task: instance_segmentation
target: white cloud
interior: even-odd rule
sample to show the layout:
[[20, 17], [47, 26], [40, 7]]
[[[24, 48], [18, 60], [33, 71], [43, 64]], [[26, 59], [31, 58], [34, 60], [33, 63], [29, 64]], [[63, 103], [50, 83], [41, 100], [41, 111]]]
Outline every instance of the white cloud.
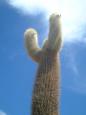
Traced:
[[0, 110], [0, 115], [8, 115], [6, 113]]
[[9, 4], [10, 5], [17, 9], [19, 9], [17, 10], [22, 12], [20, 13], [29, 14], [36, 15], [40, 12], [43, 12], [45, 14], [46, 18], [49, 17], [50, 14], [54, 12], [60, 12], [62, 16], [62, 21], [63, 31], [63, 35], [64, 41], [69, 42], [85, 41], [84, 40], [86, 41], [86, 39], [82, 40], [82, 33], [81, 29], [82, 25], [86, 24], [86, 15], [85, 11], [86, 7], [86, 0], [7, 0], [7, 1]]
[[74, 79], [73, 84], [74, 85], [69, 87], [72, 91], [82, 94], [86, 95], [86, 80], [83, 81], [82, 79], [84, 79], [79, 76], [78, 78]]
[[[63, 74], [62, 72], [63, 77], [62, 75], [63, 82], [62, 80], [63, 84], [62, 84], [66, 89], [70, 89], [69, 90], [79, 94], [86, 95], [86, 74], [85, 67], [86, 69], [85, 63], [86, 55], [84, 55], [85, 48], [84, 50], [85, 47], [86, 49], [85, 45], [86, 47], [86, 44], [83, 44], [83, 48], [82, 46], [80, 50], [80, 48], [79, 44], [78, 46], [76, 42], [75, 44], [73, 43], [69, 44], [66, 44], [64, 49], [62, 50], [64, 50], [62, 54], [63, 57], [65, 57], [61, 59], [63, 59], [62, 62], [63, 62], [62, 65], [63, 65], [62, 68], [63, 66], [62, 70]], [[82, 52], [83, 50], [83, 54]]]

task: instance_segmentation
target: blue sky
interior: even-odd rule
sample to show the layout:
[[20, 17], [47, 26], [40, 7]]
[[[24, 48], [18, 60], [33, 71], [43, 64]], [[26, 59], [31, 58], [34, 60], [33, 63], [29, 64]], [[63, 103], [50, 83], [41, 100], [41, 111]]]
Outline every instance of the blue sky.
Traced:
[[[32, 89], [36, 72], [37, 66], [37, 64], [30, 59], [27, 55], [26, 50], [24, 44], [24, 38], [23, 36], [25, 29], [32, 27], [36, 29], [38, 31], [39, 35], [39, 44], [42, 45], [43, 39], [46, 38], [48, 30], [48, 22], [47, 15], [49, 15], [55, 9], [50, 9], [51, 7], [50, 8], [49, 6], [49, 10], [44, 11], [43, 12], [44, 8], [41, 9], [39, 6], [35, 5], [34, 8], [33, 9], [33, 5], [31, 6], [32, 10], [26, 9], [28, 10], [24, 10], [25, 6], [23, 7], [20, 2], [15, 4], [13, 2], [9, 2], [13, 0], [4, 1], [6, 0], [1, 0], [0, 3], [0, 56], [0, 115], [30, 115], [31, 109], [31, 103]], [[68, 24], [65, 16], [63, 19], [65, 18], [64, 29], [64, 33], [66, 33], [63, 38], [64, 41], [63, 46], [60, 57], [61, 59], [61, 99], [61, 103], [60, 107], [61, 115], [85, 115], [86, 113], [86, 69], [85, 71], [86, 65], [86, 34], [86, 26], [84, 10], [84, 5], [85, 1], [83, 0], [83, 8], [79, 9], [79, 11], [80, 15], [77, 15], [77, 16], [71, 20], [72, 17], [67, 19], [69, 19]], [[65, 31], [65, 28], [70, 30], [69, 33]], [[78, 1], [78, 5], [80, 5], [82, 1]], [[81, 18], [77, 17], [79, 16], [83, 16]], [[36, 0], [35, 0], [35, 4], [37, 4]], [[39, 12], [37, 12], [37, 11], [39, 7]], [[71, 16], [75, 16], [77, 14], [75, 14]], [[77, 4], [77, 0], [75, 0], [76, 2]], [[40, 5], [41, 7], [41, 2]], [[74, 13], [73, 11], [72, 14]], [[67, 24], [68, 26], [65, 25]]]

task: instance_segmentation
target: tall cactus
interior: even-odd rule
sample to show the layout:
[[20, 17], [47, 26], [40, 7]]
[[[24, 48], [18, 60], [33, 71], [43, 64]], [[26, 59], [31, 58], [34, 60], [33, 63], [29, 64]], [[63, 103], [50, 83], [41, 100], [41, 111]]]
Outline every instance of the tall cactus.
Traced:
[[37, 38], [37, 32], [33, 29], [28, 29], [26, 30], [24, 36], [25, 34], [25, 41], [27, 50], [29, 54], [32, 58], [34, 60], [39, 63], [38, 70], [36, 76], [36, 78], [33, 91], [32, 104], [32, 115], [59, 115], [59, 81], [60, 71], [59, 62], [60, 64], [59, 57], [59, 53], [61, 46], [62, 39], [61, 38], [61, 16], [57, 14], [52, 14], [50, 17], [50, 23], [48, 39], [46, 39], [42, 48], [39, 48]]

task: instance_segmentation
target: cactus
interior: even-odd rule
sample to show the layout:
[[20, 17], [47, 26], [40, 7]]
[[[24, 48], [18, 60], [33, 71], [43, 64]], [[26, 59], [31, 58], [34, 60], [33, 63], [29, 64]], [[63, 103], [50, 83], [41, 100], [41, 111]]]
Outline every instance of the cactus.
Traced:
[[27, 50], [32, 59], [36, 61], [39, 65], [38, 66], [37, 75], [36, 73], [36, 78], [33, 91], [32, 100], [32, 115], [59, 115], [59, 83], [60, 69], [59, 64], [60, 66], [59, 55], [59, 54], [61, 46], [62, 41], [61, 32], [61, 16], [57, 14], [52, 14], [50, 17], [50, 23], [48, 39], [46, 39], [42, 48], [41, 49], [38, 45], [37, 37], [37, 33], [36, 30], [32, 29], [28, 29], [26, 30], [24, 35], [25, 37], [25, 42]]

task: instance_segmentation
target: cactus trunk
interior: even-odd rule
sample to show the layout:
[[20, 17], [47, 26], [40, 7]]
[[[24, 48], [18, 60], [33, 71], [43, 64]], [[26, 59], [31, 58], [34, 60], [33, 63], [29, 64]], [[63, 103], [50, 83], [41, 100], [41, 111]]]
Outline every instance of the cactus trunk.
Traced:
[[49, 50], [45, 55], [44, 53], [40, 64], [39, 65], [37, 73], [36, 80], [34, 86], [32, 101], [32, 115], [59, 115], [59, 109], [58, 111], [59, 105], [59, 59], [56, 59], [60, 57], [58, 56], [57, 58], [57, 55], [52, 55], [52, 52], [51, 54]]

